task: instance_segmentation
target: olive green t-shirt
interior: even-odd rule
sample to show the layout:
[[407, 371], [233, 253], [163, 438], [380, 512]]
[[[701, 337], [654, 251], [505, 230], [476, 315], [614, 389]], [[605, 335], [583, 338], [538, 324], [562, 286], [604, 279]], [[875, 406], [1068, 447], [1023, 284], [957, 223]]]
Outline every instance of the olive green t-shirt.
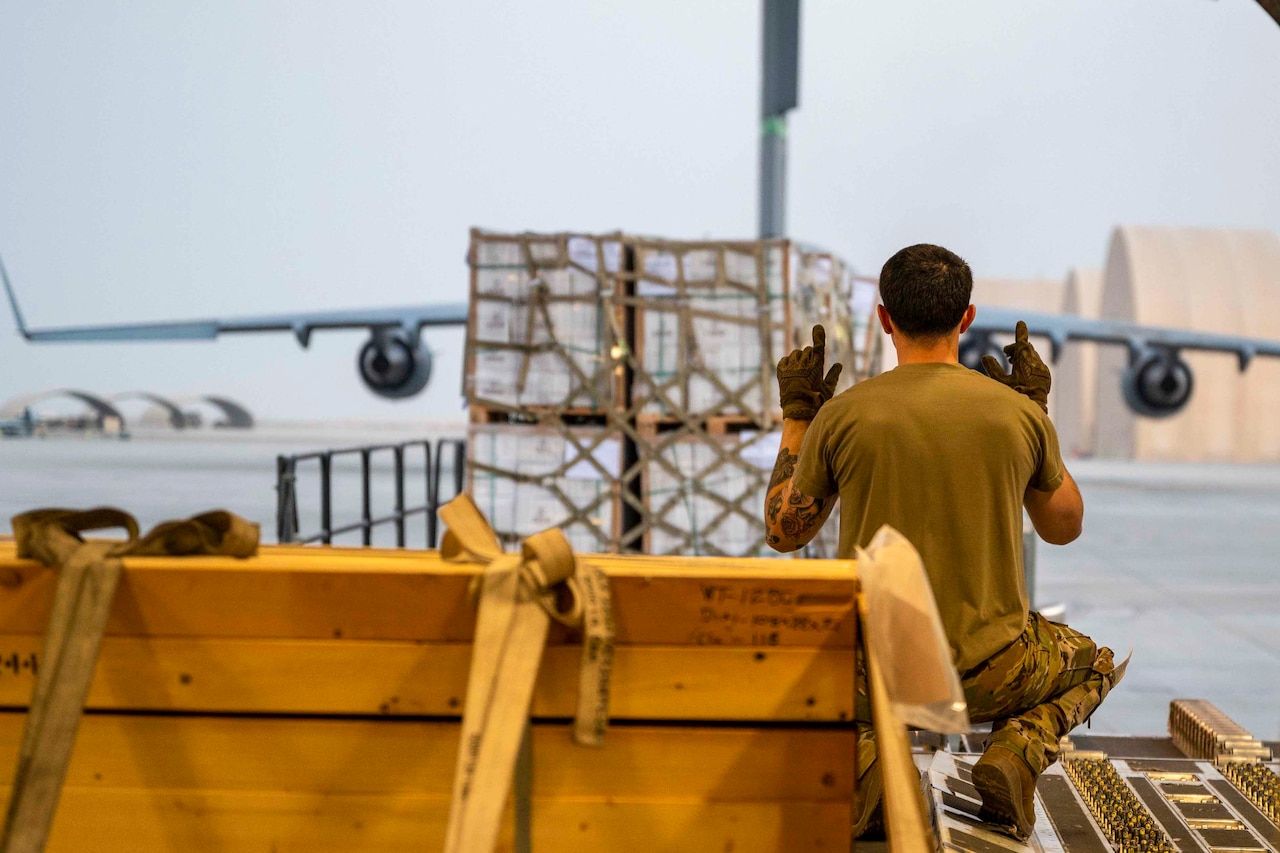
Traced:
[[963, 673], [1015, 640], [1023, 630], [1029, 609], [1022, 564], [1022, 498], [1028, 485], [1043, 491], [1055, 491], [1063, 481], [1063, 468], [1056, 431], [1047, 415], [1028, 398], [978, 372], [954, 363], [906, 364], [857, 384], [824, 404], [806, 433], [794, 477], [794, 487], [810, 497], [840, 496], [840, 557], [852, 558], [886, 522], [905, 535], [920, 552], [959, 671]]

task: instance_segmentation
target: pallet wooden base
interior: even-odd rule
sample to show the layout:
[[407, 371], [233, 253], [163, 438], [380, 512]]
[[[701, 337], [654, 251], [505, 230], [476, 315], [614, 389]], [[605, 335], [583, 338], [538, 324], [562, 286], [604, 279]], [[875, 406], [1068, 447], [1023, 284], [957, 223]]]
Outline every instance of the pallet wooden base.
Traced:
[[771, 421], [765, 421], [757, 417], [738, 415], [681, 418], [670, 416], [642, 415], [637, 418], [637, 431], [641, 436], [658, 435], [674, 431], [683, 430], [693, 434], [700, 433], [716, 436], [732, 435], [744, 432], [753, 432], [780, 428], [781, 416], [780, 411]]
[[605, 426], [609, 420], [609, 414], [598, 409], [587, 407], [573, 407], [562, 409], [550, 407], [523, 407], [509, 409], [483, 406], [472, 402], [468, 407], [469, 422], [473, 424], [563, 424], [569, 426]]

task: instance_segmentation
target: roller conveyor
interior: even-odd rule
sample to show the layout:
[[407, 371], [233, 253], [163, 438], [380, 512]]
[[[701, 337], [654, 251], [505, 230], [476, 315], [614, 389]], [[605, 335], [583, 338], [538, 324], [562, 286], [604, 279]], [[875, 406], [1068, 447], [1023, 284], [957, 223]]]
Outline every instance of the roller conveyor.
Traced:
[[1080, 738], [1078, 743], [1065, 742], [1062, 759], [1042, 775], [1037, 786], [1035, 832], [1026, 842], [1016, 840], [977, 819], [980, 799], [970, 780], [970, 769], [979, 754], [938, 752], [930, 758], [923, 780], [941, 849], [964, 853], [1255, 853], [1280, 853], [1280, 771], [1271, 749], [1203, 700], [1179, 700], [1170, 707], [1170, 739]]

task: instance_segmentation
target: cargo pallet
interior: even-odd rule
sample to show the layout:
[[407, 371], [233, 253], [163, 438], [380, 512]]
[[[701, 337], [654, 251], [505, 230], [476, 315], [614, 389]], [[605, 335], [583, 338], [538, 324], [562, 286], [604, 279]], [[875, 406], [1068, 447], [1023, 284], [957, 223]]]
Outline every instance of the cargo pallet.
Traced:
[[[475, 440], [496, 426], [561, 431], [568, 462], [585, 461], [582, 446], [593, 441], [583, 430], [607, 432], [620, 443], [618, 461], [578, 468], [542, 465], [543, 476], [598, 474], [607, 481], [618, 508], [601, 514], [599, 493], [586, 495], [594, 518], [605, 530], [594, 538], [598, 548], [626, 552], [766, 554], [759, 516], [776, 449], [761, 451], [780, 424], [772, 366], [787, 350], [808, 344], [811, 324], [824, 321], [828, 329], [828, 358], [846, 364], [842, 385], [859, 378], [849, 296], [854, 283], [841, 263], [828, 254], [802, 250], [789, 241], [669, 241], [619, 234], [496, 234], [472, 230], [471, 312], [468, 324], [466, 394], [469, 403], [473, 454], [479, 452]], [[577, 523], [584, 519], [562, 488], [543, 492], [547, 520], [558, 511]], [[506, 478], [529, 495], [538, 474], [512, 457]], [[653, 500], [657, 489], [689, 491], [688, 500]], [[718, 491], [695, 476], [709, 469], [720, 478]], [[489, 463], [486, 476], [502, 479], [500, 467]], [[688, 518], [672, 523], [672, 508], [679, 508]]]

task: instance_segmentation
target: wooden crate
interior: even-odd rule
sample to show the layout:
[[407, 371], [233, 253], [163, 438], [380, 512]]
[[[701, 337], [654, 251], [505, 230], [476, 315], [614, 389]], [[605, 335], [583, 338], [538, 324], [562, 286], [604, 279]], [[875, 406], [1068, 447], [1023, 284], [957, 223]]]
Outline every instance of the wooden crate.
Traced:
[[[444, 829], [475, 621], [467, 587], [475, 567], [443, 563], [436, 552], [266, 546], [257, 558], [127, 558], [49, 849], [53, 851], [378, 851], [440, 848]], [[609, 731], [603, 751], [572, 746], [566, 720], [574, 712], [579, 651], [576, 637], [554, 625], [533, 701], [533, 838], [535, 850], [847, 849], [852, 789], [856, 572], [849, 562], [687, 559], [584, 555], [611, 578], [617, 634]], [[0, 541], [0, 663], [0, 705], [20, 710], [29, 698], [56, 579], [52, 570], [13, 557], [13, 543]], [[12, 762], [21, 733], [22, 713], [0, 712], [0, 761]], [[509, 827], [498, 849], [512, 849]]]
[[[620, 473], [604, 472], [595, 489], [610, 489], [618, 502], [614, 514], [597, 514], [593, 525], [603, 532], [574, 542], [594, 550], [740, 555], [772, 554], [764, 544], [762, 519], [749, 504], [760, 503], [776, 449], [763, 458], [717, 466], [718, 448], [737, 448], [749, 430], [768, 436], [782, 422], [774, 377], [776, 361], [792, 349], [810, 344], [813, 323], [828, 326], [828, 363], [845, 363], [841, 389], [863, 375], [853, 352], [851, 309], [852, 275], [839, 258], [786, 241], [670, 241], [624, 235], [500, 234], [472, 231], [472, 309], [468, 334], [467, 391], [472, 425], [520, 425], [555, 430], [571, 441], [570, 427], [600, 427], [613, 433], [622, 446]], [[485, 396], [474, 372], [485, 347], [477, 330], [496, 287], [480, 283], [480, 276], [511, 275], [523, 282], [547, 269], [594, 276], [590, 298], [598, 301], [614, 337], [599, 340], [598, 365], [612, 365], [607, 394], [592, 393], [589, 400], [567, 393], [551, 403], [513, 394]], [[664, 482], [681, 464], [662, 456], [681, 454], [712, 457], [693, 461], [688, 481]], [[709, 534], [682, 536], [670, 520], [684, 509], [688, 529], [709, 513]], [[672, 506], [652, 499], [660, 493], [690, 496], [690, 501]], [[725, 482], [717, 486], [695, 475], [712, 466]], [[834, 554], [833, 530], [825, 532], [817, 550]], [[569, 511], [526, 525], [524, 531], [574, 515]], [[673, 427], [684, 431], [677, 442], [653, 438]], [[539, 372], [572, 383], [569, 370]], [[503, 305], [512, 304], [512, 292], [498, 293]], [[756, 438], [747, 444], [776, 443], [776, 438]], [[576, 501], [550, 500], [566, 509]]]

